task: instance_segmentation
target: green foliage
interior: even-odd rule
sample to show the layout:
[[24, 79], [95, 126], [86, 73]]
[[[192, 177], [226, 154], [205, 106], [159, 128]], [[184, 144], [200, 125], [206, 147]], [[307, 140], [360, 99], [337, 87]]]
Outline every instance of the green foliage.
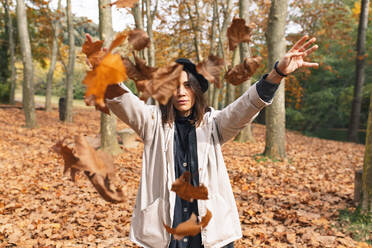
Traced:
[[365, 242], [372, 244], [372, 240], [370, 235], [372, 232], [372, 212], [364, 213], [362, 212], [360, 207], [353, 210], [347, 209], [339, 210], [339, 221], [341, 229], [348, 235], [351, 234], [354, 240]]
[[[8, 49], [9, 48], [8, 37], [7, 18], [0, 18], [0, 72], [0, 102], [5, 102], [5, 103], [9, 102], [10, 94], [10, 83], [8, 80], [10, 76], [9, 60]], [[4, 8], [5, 11], [7, 11], [7, 8]], [[7, 14], [3, 15], [7, 17]]]
[[[84, 96], [86, 87], [82, 82], [86, 74], [85, 69], [83, 65], [77, 63], [74, 70], [73, 81], [74, 88], [73, 91], [74, 99], [84, 99]], [[46, 80], [47, 70], [43, 70], [39, 67], [36, 67], [34, 90], [36, 95], [45, 95], [46, 91]], [[63, 97], [66, 93], [65, 82], [64, 78], [58, 78], [54, 77], [52, 88], [52, 94], [59, 97]]]

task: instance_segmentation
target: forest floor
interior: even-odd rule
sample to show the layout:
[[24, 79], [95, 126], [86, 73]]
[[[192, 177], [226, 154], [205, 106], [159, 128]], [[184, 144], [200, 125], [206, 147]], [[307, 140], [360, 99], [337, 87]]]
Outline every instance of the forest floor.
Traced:
[[[74, 123], [68, 124], [59, 122], [56, 108], [50, 114], [40, 110], [36, 111], [39, 128], [31, 129], [24, 128], [24, 117], [22, 109], [0, 107], [0, 247], [136, 247], [128, 238], [132, 210], [135, 202], [141, 167], [143, 144], [136, 148], [123, 148], [123, 152], [115, 158], [116, 171], [127, 193], [127, 202], [119, 204], [111, 204], [104, 201], [82, 174], [74, 184], [68, 176], [63, 176], [63, 160], [50, 148], [60, 139], [80, 134], [95, 136], [99, 131], [100, 113], [90, 108], [74, 108]], [[365, 146], [352, 143], [340, 142], [307, 137], [295, 132], [287, 131], [287, 159], [280, 161], [268, 159], [259, 155], [264, 149], [265, 126], [259, 125], [252, 125], [256, 143], [239, 143], [230, 141], [222, 147], [240, 216], [243, 234], [243, 238], [235, 243], [236, 247], [368, 247], [367, 243], [353, 240], [359, 238], [369, 242], [372, 238], [372, 231], [369, 227], [352, 231], [340, 222], [341, 213], [352, 213], [355, 207], [352, 201], [354, 192], [354, 171], [362, 167]], [[125, 128], [124, 123], [118, 122], [118, 130]]]

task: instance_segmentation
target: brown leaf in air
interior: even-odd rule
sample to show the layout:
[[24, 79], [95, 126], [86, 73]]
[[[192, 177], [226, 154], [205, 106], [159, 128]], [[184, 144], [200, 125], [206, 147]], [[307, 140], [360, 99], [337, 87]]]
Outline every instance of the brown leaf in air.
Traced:
[[172, 185], [171, 190], [175, 192], [178, 196], [184, 200], [191, 202], [195, 199], [199, 199], [206, 200], [208, 199], [208, 191], [206, 187], [204, 185], [196, 187], [190, 184], [191, 174], [190, 172], [184, 172]]
[[72, 181], [76, 182], [75, 181], [76, 177], [76, 174], [79, 170], [74, 167], [78, 161], [79, 160], [73, 153], [72, 149], [68, 147], [69, 146], [63, 144], [65, 139], [62, 140], [58, 142], [53, 146], [53, 150], [58, 153], [62, 155], [64, 162], [64, 169], [63, 173], [64, 175], [67, 174], [67, 173], [70, 168], [70, 173]]
[[140, 29], [134, 29], [129, 32], [128, 40], [129, 44], [133, 46], [134, 50], [138, 50], [137, 51], [141, 50], [150, 45], [150, 39], [146, 32]]
[[212, 216], [211, 212], [207, 209], [207, 213], [206, 214], [202, 219], [200, 223], [197, 222], [197, 218], [195, 214], [193, 212], [190, 218], [186, 221], [179, 224], [176, 228], [172, 228], [164, 224], [165, 229], [166, 228], [167, 232], [173, 234], [175, 239], [178, 240], [182, 239], [185, 236], [194, 236], [201, 232], [201, 229], [206, 227], [212, 217]]
[[90, 39], [87, 38], [87, 39], [82, 46], [82, 52], [88, 57], [89, 57], [98, 52], [101, 51], [103, 44], [104, 41], [100, 40], [94, 42]]
[[230, 50], [234, 50], [237, 45], [242, 42], [249, 42], [251, 38], [251, 34], [252, 30], [257, 26], [253, 23], [252, 23], [247, 26], [245, 20], [241, 18], [234, 18], [231, 25], [230, 26], [227, 30], [227, 35], [229, 42], [229, 48]]
[[127, 32], [122, 31], [124, 32], [119, 32], [115, 37], [115, 38], [112, 42], [108, 50], [109, 53], [112, 52], [113, 49], [121, 45], [127, 37]]
[[139, 58], [134, 54], [133, 54], [135, 61], [135, 65], [128, 57], [122, 58], [124, 66], [125, 66], [127, 75], [130, 79], [134, 80], [135, 82], [143, 80], [148, 80], [152, 78], [152, 74], [156, 71], [157, 68], [147, 66], [145, 61]]
[[110, 188], [110, 176], [112, 176], [114, 171], [113, 160], [111, 156], [100, 150], [98, 151], [94, 150], [89, 144], [84, 136], [75, 136], [75, 143], [76, 155], [79, 159], [77, 164], [79, 169], [84, 171], [87, 176], [91, 182], [103, 199], [110, 202], [114, 203], [123, 202], [125, 197], [121, 189], [114, 191]]
[[84, 171], [88, 171], [99, 175], [105, 177], [113, 172], [113, 159], [109, 156], [101, 151], [97, 151], [91, 147], [85, 137], [80, 135], [81, 136], [75, 135], [75, 148], [76, 156], [79, 160], [77, 163], [77, 168]]
[[238, 85], [248, 80], [255, 72], [260, 65], [262, 58], [258, 56], [258, 57], [245, 58], [244, 62], [235, 66], [227, 71], [225, 75], [225, 80], [229, 83], [234, 85]]
[[91, 71], [88, 71], [83, 83], [87, 85], [85, 96], [85, 101], [87, 105], [98, 105], [102, 108], [106, 107], [105, 106], [104, 101], [104, 96], [107, 86], [112, 84], [116, 84], [121, 82], [127, 79], [125, 68], [121, 59], [120, 55], [108, 53], [98, 66]]
[[118, 1], [111, 3], [110, 6], [116, 5], [117, 8], [127, 8], [127, 7], [131, 8], [139, 1], [137, 0], [118, 0]]
[[214, 83], [219, 89], [221, 86], [220, 75], [222, 70], [224, 66], [224, 61], [223, 59], [213, 55], [209, 55], [208, 59], [201, 62], [196, 65], [196, 69], [198, 73], [202, 75], [211, 83]]
[[146, 85], [144, 90], [145, 94], [149, 94], [161, 104], [166, 105], [169, 99], [177, 88], [179, 83], [179, 79], [182, 71], [183, 70], [183, 66], [177, 63], [173, 62], [168, 66], [159, 68], [153, 73], [153, 77], [151, 81]]
[[74, 151], [63, 144], [63, 140], [59, 142], [53, 147], [55, 151], [62, 155], [65, 163], [64, 172], [65, 174], [70, 168], [72, 181], [75, 181], [75, 176], [77, 172], [84, 171], [84, 172], [103, 199], [110, 202], [116, 203], [124, 201], [124, 193], [119, 189], [113, 191], [110, 187], [110, 178], [113, 174], [114, 170], [112, 157], [102, 151], [97, 151], [92, 147], [89, 144], [85, 137], [76, 135], [75, 138], [75, 144]]
[[87, 34], [87, 38], [82, 47], [82, 52], [86, 55], [90, 65], [93, 69], [94, 68], [99, 64], [106, 54], [107, 53], [102, 50], [103, 43], [102, 39], [95, 42], [93, 42], [91, 37], [88, 35]]

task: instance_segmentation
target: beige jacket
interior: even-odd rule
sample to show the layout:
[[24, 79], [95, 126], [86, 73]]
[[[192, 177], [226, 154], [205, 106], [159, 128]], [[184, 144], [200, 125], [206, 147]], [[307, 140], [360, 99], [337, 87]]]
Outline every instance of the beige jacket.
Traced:
[[[171, 226], [174, 210], [176, 194], [171, 189], [172, 184], [175, 180], [173, 147], [174, 137], [174, 130], [172, 126], [162, 124], [160, 107], [147, 105], [133, 94], [122, 84], [120, 85], [130, 92], [108, 101], [109, 108], [123, 121], [136, 131], [144, 142], [144, 147], [141, 178], [131, 224], [130, 239], [140, 246], [152, 248], [167, 248], [171, 238], [164, 228], [163, 223]], [[209, 199], [198, 201], [199, 216], [204, 216], [208, 208], [213, 215], [207, 227], [203, 229], [201, 234], [203, 243], [206, 248], [215, 247], [222, 247], [227, 244], [242, 237], [239, 217], [234, 197], [221, 151], [221, 145], [233, 137], [247, 124], [253, 120], [261, 109], [269, 104], [260, 99], [256, 89], [256, 85], [252, 85], [245, 94], [221, 111], [213, 110], [205, 114], [202, 124], [196, 129], [199, 176], [200, 183], [208, 187]]]

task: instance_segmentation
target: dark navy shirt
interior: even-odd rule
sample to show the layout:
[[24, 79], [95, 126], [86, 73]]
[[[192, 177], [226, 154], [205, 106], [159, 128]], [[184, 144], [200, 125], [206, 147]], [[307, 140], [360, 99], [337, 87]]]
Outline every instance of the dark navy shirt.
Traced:
[[[177, 116], [175, 122], [174, 145], [175, 173], [176, 178], [180, 177], [184, 172], [189, 171], [191, 174], [191, 183], [194, 187], [199, 185], [198, 163], [197, 154], [197, 147], [195, 125], [193, 124], [191, 115], [190, 117], [183, 117]], [[177, 196], [176, 197], [173, 222], [172, 227], [174, 228], [181, 223], [189, 219], [193, 212], [198, 217], [198, 208], [197, 201], [189, 202], [182, 199]], [[169, 248], [196, 248], [203, 247], [201, 243], [201, 233], [195, 236], [187, 236], [180, 240], [175, 240], [172, 235], [172, 239]]]

